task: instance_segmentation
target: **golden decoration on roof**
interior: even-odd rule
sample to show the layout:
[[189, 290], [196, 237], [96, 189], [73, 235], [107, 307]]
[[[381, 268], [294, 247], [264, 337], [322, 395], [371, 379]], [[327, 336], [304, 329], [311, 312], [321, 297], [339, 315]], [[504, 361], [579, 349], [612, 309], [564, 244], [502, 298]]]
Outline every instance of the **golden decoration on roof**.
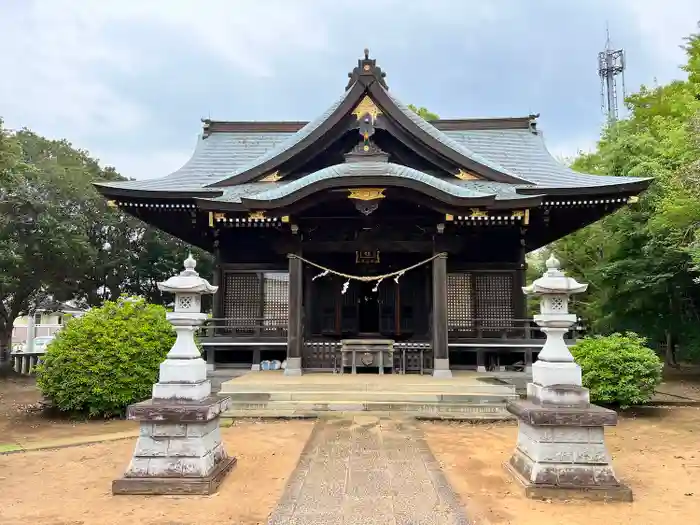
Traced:
[[261, 179], [260, 178], [260, 182], [275, 182], [279, 181], [282, 177], [279, 172], [279, 170], [277, 170], [265, 176]]
[[353, 199], [365, 201], [370, 201], [385, 198], [384, 192], [386, 188], [355, 188], [351, 189], [348, 189], [349, 193], [348, 199]]
[[488, 211], [477, 209], [479, 208], [471, 208], [471, 217], [487, 217], [488, 215]]
[[214, 227], [215, 222], [224, 221], [226, 218], [226, 214], [222, 212], [209, 212], [209, 225], [210, 227]]
[[257, 211], [253, 212], [250, 212], [248, 218], [251, 220], [264, 220], [265, 218], [265, 212], [263, 211]]
[[460, 168], [458, 172], [455, 175], [458, 179], [463, 180], [477, 180], [480, 178], [468, 171], [464, 170]]
[[636, 203], [639, 201], [639, 197], [637, 196], [630, 196], [628, 199], [628, 203], [633, 204], [631, 203]]
[[359, 120], [365, 115], [370, 115], [373, 124], [377, 117], [377, 116], [382, 114], [382, 112], [377, 106], [374, 102], [369, 96], [365, 95], [363, 99], [361, 100], [351, 114], [355, 115], [357, 120]]

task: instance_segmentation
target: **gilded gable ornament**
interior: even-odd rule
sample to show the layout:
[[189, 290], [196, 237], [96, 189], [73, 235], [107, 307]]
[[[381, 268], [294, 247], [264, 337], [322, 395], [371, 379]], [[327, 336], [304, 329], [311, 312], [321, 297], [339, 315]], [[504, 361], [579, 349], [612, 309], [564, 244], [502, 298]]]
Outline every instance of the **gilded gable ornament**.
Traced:
[[378, 116], [382, 114], [382, 112], [377, 106], [374, 102], [369, 96], [365, 95], [352, 112], [353, 116], [354, 114], [359, 122], [365, 115], [370, 115], [372, 124], [373, 124]]
[[354, 188], [348, 190], [349, 194], [348, 198], [358, 200], [365, 201], [369, 201], [381, 199], [385, 198], [384, 192], [386, 188]]
[[279, 172], [280, 171], [275, 171], [265, 176], [261, 179], [260, 178], [260, 182], [275, 182], [279, 181], [282, 177]]
[[459, 170], [455, 175], [458, 179], [463, 180], [477, 180], [480, 178], [468, 171], [461, 169], [459, 169]]

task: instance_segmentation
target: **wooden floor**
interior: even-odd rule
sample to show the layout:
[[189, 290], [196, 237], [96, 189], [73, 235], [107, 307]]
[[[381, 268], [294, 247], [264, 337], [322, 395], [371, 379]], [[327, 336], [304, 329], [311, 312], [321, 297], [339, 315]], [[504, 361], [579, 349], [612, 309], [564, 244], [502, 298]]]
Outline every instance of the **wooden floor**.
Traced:
[[353, 374], [307, 373], [301, 376], [284, 376], [283, 371], [262, 371], [258, 372], [250, 372], [222, 383], [222, 393], [241, 391], [269, 391], [313, 390], [394, 391], [439, 392], [445, 391], [484, 392], [511, 392], [514, 387], [487, 374], [469, 371], [453, 371], [453, 378], [435, 378], [429, 375], [407, 374], [403, 375], [397, 374]]

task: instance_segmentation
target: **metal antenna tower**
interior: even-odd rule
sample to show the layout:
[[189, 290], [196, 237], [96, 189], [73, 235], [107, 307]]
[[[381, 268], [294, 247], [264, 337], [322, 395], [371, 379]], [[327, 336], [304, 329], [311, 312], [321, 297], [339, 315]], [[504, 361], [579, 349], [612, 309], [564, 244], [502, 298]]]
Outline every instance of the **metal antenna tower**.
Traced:
[[625, 90], [624, 72], [626, 67], [625, 60], [625, 54], [623, 49], [612, 49], [610, 38], [609, 28], [606, 25], [606, 49], [598, 54], [598, 71], [601, 81], [601, 110], [607, 114], [609, 122], [615, 122], [618, 118], [618, 94], [616, 77], [620, 74], [622, 83], [622, 93], [623, 101], [626, 95]]

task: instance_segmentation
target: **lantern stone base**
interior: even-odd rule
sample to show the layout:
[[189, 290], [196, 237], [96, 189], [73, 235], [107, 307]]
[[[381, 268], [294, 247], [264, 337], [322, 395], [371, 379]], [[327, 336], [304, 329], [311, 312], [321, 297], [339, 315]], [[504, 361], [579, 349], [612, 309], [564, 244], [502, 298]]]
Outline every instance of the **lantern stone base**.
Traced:
[[221, 439], [219, 422], [220, 414], [229, 408], [231, 399], [212, 396], [199, 401], [168, 399], [152, 399], [130, 406], [127, 413], [128, 419], [140, 420], [140, 433], [132, 459], [123, 478], [113, 481], [112, 494], [147, 494], [152, 495], [175, 494], [209, 494], [214, 493], [227, 474], [236, 463], [236, 459], [227, 455]]
[[539, 396], [508, 403], [507, 410], [519, 419], [519, 429], [516, 450], [505, 467], [524, 488], [527, 497], [535, 499], [583, 499], [621, 501], [632, 501], [632, 491], [618, 480], [613, 470], [610, 457], [604, 442], [604, 427], [617, 425], [617, 412], [588, 404], [588, 390], [581, 387], [568, 385], [554, 385], [547, 387], [532, 384], [528, 386], [528, 392], [536, 392]]

